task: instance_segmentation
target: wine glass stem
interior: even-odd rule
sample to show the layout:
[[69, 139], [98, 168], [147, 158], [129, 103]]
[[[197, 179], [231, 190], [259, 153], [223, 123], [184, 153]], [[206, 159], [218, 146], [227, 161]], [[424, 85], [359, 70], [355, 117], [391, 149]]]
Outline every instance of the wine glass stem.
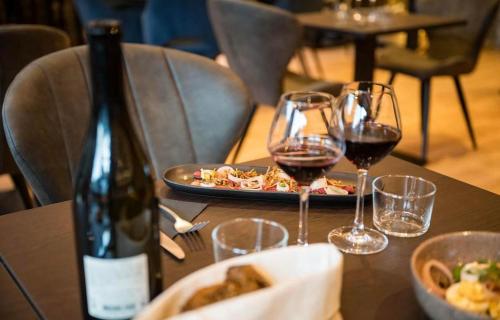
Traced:
[[368, 171], [365, 169], [358, 169], [357, 172], [357, 188], [356, 186], [357, 193], [356, 212], [354, 222], [354, 226], [352, 230], [354, 235], [359, 235], [364, 233], [364, 222], [363, 224], [364, 216], [364, 197], [366, 182], [367, 175]]
[[299, 195], [300, 199], [299, 225], [297, 244], [300, 246], [308, 246], [308, 219], [309, 197], [309, 186], [301, 186]]

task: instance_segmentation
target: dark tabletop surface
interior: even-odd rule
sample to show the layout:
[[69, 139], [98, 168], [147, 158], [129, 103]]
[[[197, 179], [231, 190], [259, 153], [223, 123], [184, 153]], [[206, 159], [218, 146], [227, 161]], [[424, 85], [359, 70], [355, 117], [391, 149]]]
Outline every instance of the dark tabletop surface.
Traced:
[[[389, 173], [417, 175], [433, 181], [438, 187], [431, 227], [424, 236], [408, 239], [389, 237], [389, 246], [381, 253], [368, 256], [345, 255], [341, 311], [344, 319], [425, 319], [424, 315], [415, 298], [410, 280], [409, 259], [414, 248], [424, 240], [441, 233], [466, 230], [483, 230], [500, 231], [500, 196], [433, 172], [393, 157], [388, 157], [370, 171], [370, 175], [375, 176]], [[47, 319], [81, 319], [70, 201], [53, 205], [0, 216], [0, 254], [5, 264], [12, 272], [34, 304]], [[210, 233], [218, 223], [237, 217], [261, 217], [274, 220], [286, 226], [290, 233], [291, 244], [296, 240], [298, 216], [298, 203], [220, 199], [176, 193], [162, 186], [160, 192], [161, 197], [209, 203], [208, 207], [195, 220], [211, 220], [210, 224], [200, 232], [200, 238], [192, 240], [176, 237], [175, 241], [186, 250], [187, 257], [183, 262], [179, 262], [163, 251], [162, 260], [165, 288], [184, 276], [213, 262]], [[325, 242], [327, 234], [332, 228], [352, 223], [355, 208], [351, 205], [325, 205], [311, 204], [309, 226], [311, 242]], [[31, 319], [36, 315], [4, 269], [0, 277], [0, 318], [9, 319], [8, 315], [17, 314], [14, 318]], [[340, 171], [353, 171], [353, 167], [344, 160], [334, 169]], [[371, 205], [366, 205], [366, 225], [371, 226]], [[257, 165], [266, 165], [271, 163], [268, 158], [252, 162]]]
[[389, 14], [372, 23], [367, 23], [361, 24], [351, 19], [340, 19], [336, 14], [325, 12], [314, 12], [310, 13], [304, 13], [296, 15], [301, 24], [307, 27], [310, 27], [335, 31], [351, 35], [357, 37], [361, 37], [378, 35], [406, 31], [410, 31], [420, 29], [427, 29], [465, 24], [466, 20], [454, 17], [432, 16], [416, 14]]
[[7, 266], [2, 261], [0, 264], [0, 319], [15, 319], [19, 318], [26, 319], [35, 319], [38, 317], [30, 305], [28, 301], [23, 295], [19, 288], [7, 270]]

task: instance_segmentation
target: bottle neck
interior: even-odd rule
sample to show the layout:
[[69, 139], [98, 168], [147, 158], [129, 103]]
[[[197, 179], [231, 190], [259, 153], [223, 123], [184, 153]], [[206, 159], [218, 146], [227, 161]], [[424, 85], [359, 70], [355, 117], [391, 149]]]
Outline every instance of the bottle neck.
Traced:
[[126, 114], [124, 97], [122, 62], [122, 52], [119, 37], [114, 35], [93, 35], [89, 37], [89, 49], [91, 68], [92, 86], [94, 117], [104, 108], [108, 109], [111, 116], [118, 116], [122, 113]]

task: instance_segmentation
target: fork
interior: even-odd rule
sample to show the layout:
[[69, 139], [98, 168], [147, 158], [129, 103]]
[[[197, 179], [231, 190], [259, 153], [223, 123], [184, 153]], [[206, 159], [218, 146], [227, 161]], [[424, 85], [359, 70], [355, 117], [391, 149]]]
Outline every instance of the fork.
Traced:
[[178, 215], [173, 210], [166, 206], [162, 204], [159, 204], [159, 208], [165, 212], [172, 216], [175, 221], [174, 225], [174, 229], [179, 233], [181, 234], [199, 231], [200, 230], [206, 226], [210, 221], [204, 221], [198, 222], [194, 224], [182, 218]]

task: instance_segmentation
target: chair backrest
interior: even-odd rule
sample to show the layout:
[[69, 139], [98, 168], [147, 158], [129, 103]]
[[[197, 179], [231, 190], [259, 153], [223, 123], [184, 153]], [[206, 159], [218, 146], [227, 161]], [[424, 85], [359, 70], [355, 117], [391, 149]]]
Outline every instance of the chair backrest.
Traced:
[[144, 39], [146, 43], [170, 47], [206, 56], [210, 58], [215, 58], [219, 52], [216, 40], [209, 19], [207, 9], [207, 0], [148, 0], [143, 15], [143, 25]]
[[494, 20], [499, 4], [499, 0], [418, 0], [416, 4], [416, 11], [423, 14], [442, 15], [460, 17], [467, 20], [467, 24], [464, 26], [449, 28], [440, 28], [428, 31], [428, 35], [430, 44], [429, 49], [429, 55], [438, 58], [445, 58], [453, 55], [467, 58], [472, 68], [474, 68], [482, 46], [486, 37], [488, 30]]
[[[251, 105], [249, 96], [242, 82], [229, 70], [206, 58], [188, 53], [153, 46], [134, 44], [123, 44], [125, 91], [130, 115], [143, 146], [151, 161], [157, 178], [161, 178], [164, 169], [173, 165], [199, 162], [222, 163], [240, 135], [245, 122], [249, 117]], [[32, 186], [36, 195], [42, 204], [46, 204], [71, 199], [72, 187], [81, 153], [83, 140], [87, 129], [91, 105], [90, 78], [86, 46], [67, 49], [47, 56], [33, 62], [16, 77], [6, 96], [4, 107], [4, 126], [11, 151], [24, 176]]]
[[232, 0], [212, 0], [208, 2], [209, 12], [216, 37], [222, 52], [226, 55], [230, 66], [240, 77], [249, 88], [255, 102], [272, 105], [276, 104], [282, 92], [283, 79], [289, 62], [301, 42], [302, 30], [297, 20], [291, 13], [275, 7], [250, 1]]
[[[4, 97], [8, 87], [16, 75], [27, 65], [34, 60], [49, 53], [70, 47], [70, 40], [66, 33], [55, 28], [38, 25], [2, 25], [0, 28], [0, 110], [3, 103]], [[4, 135], [2, 127], [0, 122], [0, 173], [9, 173], [18, 172], [9, 150]]]
[[113, 1], [97, 0], [73, 0], [78, 15], [83, 26], [86, 25], [89, 21], [97, 19], [114, 19], [120, 21], [123, 34], [123, 41], [137, 43], [142, 43], [143, 41], [141, 17], [144, 5], [141, 1], [132, 1], [132, 5], [128, 6], [112, 6]]

